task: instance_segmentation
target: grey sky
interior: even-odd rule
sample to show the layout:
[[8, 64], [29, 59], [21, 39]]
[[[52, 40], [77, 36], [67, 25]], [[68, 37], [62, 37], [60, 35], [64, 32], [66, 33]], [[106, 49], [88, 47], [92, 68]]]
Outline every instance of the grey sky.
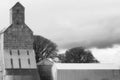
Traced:
[[[119, 44], [120, 42], [120, 35], [119, 37], [120, 31], [120, 1], [118, 0], [22, 0], [18, 1], [20, 2], [25, 6], [26, 12], [26, 23], [34, 32], [34, 34], [41, 35], [47, 38], [52, 40], [53, 42], [57, 43], [58, 47], [64, 49], [73, 47], [78, 46], [95, 47], [99, 47], [101, 48], [108, 47], [115, 44]], [[19, 0], [3, 0], [0, 4], [0, 28], [8, 27], [10, 23], [9, 22], [10, 18], [9, 9]]]

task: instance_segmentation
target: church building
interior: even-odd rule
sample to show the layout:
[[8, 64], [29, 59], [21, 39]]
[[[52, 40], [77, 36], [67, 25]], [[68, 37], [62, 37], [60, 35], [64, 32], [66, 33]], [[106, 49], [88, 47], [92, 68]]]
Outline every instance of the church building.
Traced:
[[33, 49], [33, 33], [31, 29], [25, 24], [25, 9], [23, 5], [18, 2], [11, 8], [11, 25], [7, 28], [1, 31], [0, 34], [0, 64], [2, 71], [2, 80], [40, 80], [37, 69], [35, 57], [35, 53]]

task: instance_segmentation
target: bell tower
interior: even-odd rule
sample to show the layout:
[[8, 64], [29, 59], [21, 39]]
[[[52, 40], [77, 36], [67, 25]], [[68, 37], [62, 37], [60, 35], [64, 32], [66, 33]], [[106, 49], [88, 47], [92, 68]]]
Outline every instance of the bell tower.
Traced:
[[25, 24], [24, 23], [25, 19], [24, 14], [25, 16], [25, 9], [23, 5], [18, 2], [11, 8], [11, 16], [12, 20], [11, 18], [12, 24], [19, 25]]

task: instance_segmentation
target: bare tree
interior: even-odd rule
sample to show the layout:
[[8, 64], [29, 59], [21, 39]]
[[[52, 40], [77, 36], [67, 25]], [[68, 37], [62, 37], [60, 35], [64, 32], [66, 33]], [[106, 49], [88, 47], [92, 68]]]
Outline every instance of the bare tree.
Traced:
[[38, 62], [43, 59], [50, 57], [52, 58], [53, 57], [58, 53], [56, 53], [57, 49], [57, 45], [51, 41], [41, 36], [37, 35], [38, 36], [34, 36], [34, 38], [33, 47], [36, 54], [36, 61]]

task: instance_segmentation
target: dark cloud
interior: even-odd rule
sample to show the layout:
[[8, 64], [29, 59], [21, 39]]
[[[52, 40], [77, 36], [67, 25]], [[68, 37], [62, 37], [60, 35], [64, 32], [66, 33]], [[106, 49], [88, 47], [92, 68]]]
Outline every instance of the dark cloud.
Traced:
[[98, 41], [92, 42], [88, 44], [86, 42], [80, 43], [82, 42], [75, 42], [69, 43], [65, 45], [64, 45], [61, 47], [66, 49], [67, 47], [67, 49], [75, 47], [79, 47], [82, 46], [86, 48], [95, 48], [93, 47], [100, 48], [110, 48], [117, 44], [118, 45], [120, 45], [120, 40], [112, 40], [114, 41], [110, 40], [105, 40], [107, 41]]
[[[98, 25], [96, 27], [92, 22], [93, 26], [92, 27], [91, 23], [89, 28], [89, 24], [86, 28], [86, 32], [88, 33], [80, 33], [78, 34], [83, 34], [82, 38], [81, 36], [79, 36], [79, 40], [81, 39], [82, 41], [74, 41], [74, 37], [73, 40], [72, 38], [73, 42], [72, 41], [68, 43], [61, 46], [63, 48], [70, 48], [74, 47], [83, 46], [89, 48], [95, 47], [100, 48], [104, 48], [111, 47], [116, 44], [118, 44], [119, 46], [120, 42], [120, 17], [118, 16], [110, 18], [100, 20], [95, 23], [96, 24]], [[91, 26], [91, 28], [93, 29], [89, 30]], [[91, 35], [88, 34], [93, 34]], [[85, 34], [85, 38], [84, 36]]]

